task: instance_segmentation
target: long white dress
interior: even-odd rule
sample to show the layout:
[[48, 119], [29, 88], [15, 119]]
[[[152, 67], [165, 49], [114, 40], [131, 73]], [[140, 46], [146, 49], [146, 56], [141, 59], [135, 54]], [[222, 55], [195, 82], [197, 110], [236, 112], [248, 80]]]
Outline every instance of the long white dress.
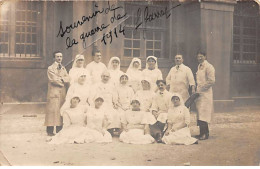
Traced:
[[[100, 143], [105, 142], [112, 142], [112, 137], [110, 133], [104, 128], [103, 127], [104, 123], [110, 123], [111, 121], [111, 117], [107, 114], [105, 109], [101, 107], [98, 109], [91, 107], [89, 107], [87, 113], [87, 125], [86, 129], [85, 140], [84, 138], [85, 143], [96, 142]], [[99, 131], [103, 130], [104, 131], [104, 135]]]
[[[147, 79], [150, 83], [151, 87], [151, 90], [156, 91], [157, 91], [158, 87], [157, 89], [156, 81], [158, 80], [162, 80], [163, 79], [162, 77], [162, 73], [159, 69], [158, 66], [158, 62], [156, 57], [152, 56], [148, 56], [146, 59], [146, 67], [142, 72], [143, 79]], [[149, 67], [147, 62], [150, 58], [154, 59], [156, 61], [155, 66], [155, 68], [151, 70], [147, 67]]]
[[78, 96], [80, 99], [79, 105], [87, 105], [88, 107], [89, 103], [88, 105], [88, 100], [90, 96], [90, 85], [85, 83], [85, 84], [82, 85], [77, 83], [73, 83], [69, 88], [66, 96], [65, 102], [61, 108], [60, 111], [60, 112], [62, 116], [63, 112], [65, 109], [70, 107], [70, 102], [72, 97], [74, 96]]
[[148, 79], [149, 79], [151, 85], [151, 89], [154, 91], [158, 90], [157, 89], [156, 81], [158, 80], [162, 80], [163, 78], [162, 79], [162, 74], [160, 70], [158, 69], [154, 69], [152, 70], [148, 69], [144, 69], [142, 72], [142, 76]]
[[149, 112], [151, 108], [153, 100], [155, 96], [155, 93], [151, 90], [141, 90], [137, 91], [134, 97], [138, 99], [137, 100], [141, 101], [140, 102], [140, 107], [141, 111], [144, 111]]
[[77, 83], [78, 79], [78, 74], [83, 71], [87, 72], [86, 73], [86, 83], [90, 84], [90, 77], [89, 73], [87, 69], [83, 67], [79, 68], [78, 67], [74, 67], [70, 69], [69, 73], [70, 81], [70, 85], [74, 85], [72, 84]]
[[84, 125], [84, 123], [86, 115], [86, 108], [87, 107], [78, 105], [77, 107], [73, 108], [66, 108], [68, 109], [64, 110], [63, 117], [63, 128], [59, 133], [55, 135], [49, 143], [50, 144], [58, 144], [71, 143], [69, 144], [78, 143], [84, 143], [85, 137], [86, 128]]
[[[106, 83], [101, 82], [97, 84], [96, 84], [95, 88], [92, 90], [91, 95], [90, 104], [93, 108], [94, 104], [94, 98], [97, 96], [102, 96], [104, 100], [102, 107], [106, 109], [108, 113], [112, 116], [112, 121], [108, 128], [108, 129], [113, 128], [121, 128], [120, 117], [120, 113], [116, 108], [115, 110], [114, 105], [118, 105], [118, 97], [115, 86], [111, 83], [110, 82]], [[92, 99], [92, 103], [91, 101]]]
[[186, 127], [179, 129], [183, 124], [189, 125], [190, 123], [190, 113], [188, 109], [183, 105], [181, 105], [177, 107], [171, 107], [168, 111], [168, 119], [167, 123], [168, 123], [172, 124], [172, 128], [178, 130], [173, 132], [171, 131], [168, 136], [163, 135], [165, 136], [162, 139], [162, 141], [166, 144], [179, 144], [190, 145], [196, 142], [198, 140], [192, 137], [191, 136], [191, 135], [189, 127]]
[[107, 70], [107, 69], [104, 63], [100, 62], [98, 63], [94, 61], [90, 62], [86, 67], [86, 68], [89, 72], [91, 79], [91, 81], [93, 85], [101, 81], [101, 76], [104, 71]]
[[144, 134], [144, 125], [147, 124], [153, 124], [157, 121], [154, 120], [154, 118], [148, 117], [152, 115], [148, 112], [138, 111], [135, 111], [129, 110], [125, 112], [121, 119], [121, 121], [122, 123], [127, 125], [128, 132], [124, 131], [120, 134], [119, 140], [125, 143], [134, 144], [149, 144], [154, 142], [155, 141], [153, 137], [149, 134]]
[[130, 105], [131, 101], [132, 100], [134, 96], [134, 92], [132, 88], [126, 85], [124, 85], [120, 84], [117, 88], [118, 100], [118, 102], [120, 106], [123, 110], [127, 110], [130, 109]]
[[[142, 89], [141, 80], [143, 80], [142, 77], [143, 79], [141, 68], [141, 60], [138, 58], [133, 58], [126, 72], [126, 73], [128, 76], [129, 77], [128, 84], [134, 91], [134, 92], [138, 92], [137, 91]], [[138, 62], [139, 63], [139, 67], [138, 68], [134, 68], [133, 65], [134, 62]]]
[[111, 80], [110, 78], [111, 83], [112, 83], [116, 86], [118, 86], [120, 83], [120, 75], [121, 77], [124, 73], [120, 70], [116, 70], [110, 69], [108, 71], [110, 74]]

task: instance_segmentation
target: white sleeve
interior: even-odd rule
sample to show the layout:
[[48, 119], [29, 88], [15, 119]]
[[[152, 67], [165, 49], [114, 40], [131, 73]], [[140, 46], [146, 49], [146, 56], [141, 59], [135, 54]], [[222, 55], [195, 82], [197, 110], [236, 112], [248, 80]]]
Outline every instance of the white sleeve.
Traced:
[[169, 85], [170, 85], [171, 80], [172, 68], [171, 68], [166, 78], [166, 84]]
[[187, 71], [187, 75], [190, 87], [191, 86], [195, 86], [195, 82], [193, 74], [190, 68], [188, 68]]
[[66, 113], [68, 112], [64, 112], [63, 115], [63, 126], [66, 127], [71, 125], [71, 120], [68, 114]]

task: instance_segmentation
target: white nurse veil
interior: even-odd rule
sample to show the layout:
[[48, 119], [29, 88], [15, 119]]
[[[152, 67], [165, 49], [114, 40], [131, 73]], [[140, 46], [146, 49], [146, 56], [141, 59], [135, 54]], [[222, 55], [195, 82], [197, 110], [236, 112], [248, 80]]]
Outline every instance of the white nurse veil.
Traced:
[[131, 62], [127, 70], [128, 73], [129, 70], [133, 70], [136, 68], [133, 67], [133, 63], [136, 62], [138, 62], [139, 63], [138, 70], [142, 69], [141, 68], [141, 60], [138, 58], [134, 57]]
[[158, 64], [157, 57], [153, 56], [148, 56], [146, 59], [146, 69], [148, 69], [148, 62], [147, 64], [148, 60], [148, 59], [152, 58], [153, 59], [156, 61], [155, 65], [155, 69], [158, 69]]
[[77, 54], [79, 55], [76, 55], [73, 63], [72, 68], [75, 68], [76, 67], [76, 63], [79, 59], [83, 59], [85, 61], [84, 55], [83, 55]]
[[[185, 104], [182, 97], [179, 93], [173, 93], [171, 96], [171, 100], [172, 98], [172, 97], [177, 96], [180, 100], [180, 105], [182, 106], [186, 105]], [[174, 106], [172, 102], [171, 101], [170, 99], [170, 101], [172, 106]]]
[[[109, 61], [108, 66], [107, 65], [108, 70], [120, 70], [120, 61], [119, 57], [113, 56], [115, 57], [111, 57]], [[115, 69], [113, 69], [112, 62], [115, 60], [117, 60], [119, 63], [118, 67]]]

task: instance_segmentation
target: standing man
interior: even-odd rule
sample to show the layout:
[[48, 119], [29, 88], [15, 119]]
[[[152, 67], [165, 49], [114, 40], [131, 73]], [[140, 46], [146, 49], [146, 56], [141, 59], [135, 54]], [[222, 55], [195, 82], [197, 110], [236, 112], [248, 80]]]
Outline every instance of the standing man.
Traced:
[[152, 103], [151, 109], [152, 113], [157, 121], [155, 124], [151, 125], [150, 126], [151, 135], [152, 135], [158, 143], [162, 142], [161, 140], [163, 133], [164, 128], [166, 123], [168, 113], [169, 105], [171, 98], [171, 96], [172, 94], [166, 90], [166, 82], [163, 80], [157, 80], [156, 83], [159, 90], [157, 91]]
[[210, 123], [213, 110], [213, 95], [212, 86], [214, 85], [215, 81], [215, 70], [213, 66], [206, 60], [206, 54], [202, 52], [199, 52], [197, 56], [198, 61], [199, 63], [198, 70], [196, 75], [197, 85], [197, 91], [200, 95], [196, 101], [196, 105], [198, 112], [198, 125], [200, 128], [200, 133], [199, 138], [200, 140], [204, 140], [208, 139], [209, 135], [209, 132], [208, 123]]
[[60, 109], [63, 104], [65, 100], [66, 92], [66, 88], [65, 84], [70, 82], [70, 79], [68, 74], [64, 66], [61, 64], [63, 56], [61, 52], [57, 51], [58, 52], [54, 52], [54, 57], [55, 61], [52, 65], [48, 67], [47, 73], [48, 77], [48, 87], [47, 100], [46, 111], [45, 122], [45, 126], [47, 126], [47, 132], [48, 136], [53, 136], [54, 126], [56, 126], [56, 133], [57, 133], [61, 130], [63, 125], [62, 118], [60, 114]]
[[168, 86], [169, 84], [170, 89], [168, 90], [172, 93], [178, 93], [182, 96], [184, 103], [189, 97], [189, 88], [190, 86], [192, 90], [192, 94], [196, 93], [195, 92], [195, 82], [193, 74], [190, 68], [184, 65], [183, 63], [183, 59], [182, 55], [176, 55], [175, 58], [175, 62], [176, 66], [172, 67], [166, 78], [166, 82]]
[[101, 81], [101, 76], [104, 71], [108, 69], [107, 68], [104, 63], [101, 62], [101, 60], [102, 56], [100, 51], [99, 50], [95, 50], [97, 51], [94, 51], [93, 61], [86, 66], [86, 68], [89, 72], [92, 80], [92, 85], [93, 85]]

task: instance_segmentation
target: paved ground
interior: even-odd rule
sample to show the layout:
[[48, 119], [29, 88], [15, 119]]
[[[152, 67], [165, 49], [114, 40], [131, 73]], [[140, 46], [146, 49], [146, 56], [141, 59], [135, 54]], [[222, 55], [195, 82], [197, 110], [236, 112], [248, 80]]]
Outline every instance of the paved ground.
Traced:
[[[181, 166], [185, 165], [198, 166], [258, 166], [260, 161], [260, 107], [242, 109], [238, 109], [233, 112], [215, 113], [212, 124], [210, 126], [210, 139], [205, 141], [200, 141], [198, 145], [192, 145], [188, 146], [180, 145], [166, 145], [162, 144], [140, 145], [132, 145], [119, 142], [117, 138], [113, 138], [113, 143], [105, 144], [97, 144], [97, 143], [83, 144], [49, 145], [46, 141], [45, 129], [43, 125], [44, 119], [43, 106], [11, 105], [9, 106], [0, 107], [0, 149], [4, 155], [12, 165], [17, 166], [31, 165], [50, 166], [61, 166], [65, 165], [82, 166], [88, 165], [109, 166], [113, 165], [130, 166]], [[194, 127], [196, 119], [192, 113], [192, 123]], [[196, 130], [192, 131], [195, 135]]]

